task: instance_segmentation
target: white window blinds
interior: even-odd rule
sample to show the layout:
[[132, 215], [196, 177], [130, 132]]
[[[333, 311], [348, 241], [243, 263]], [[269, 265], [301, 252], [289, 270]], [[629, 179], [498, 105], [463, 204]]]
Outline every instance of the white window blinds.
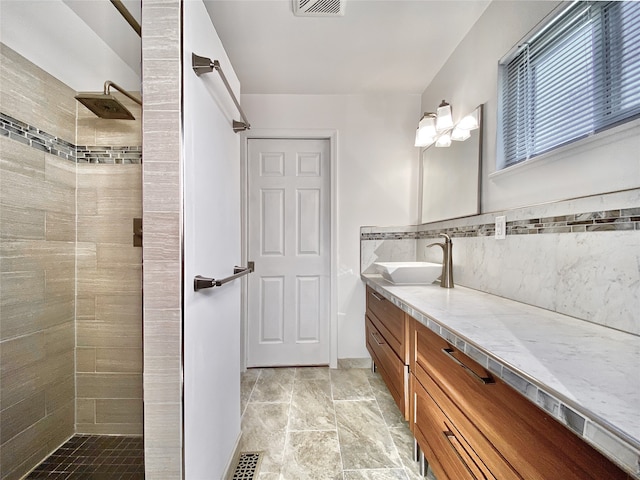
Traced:
[[550, 24], [520, 47], [516, 53], [501, 63], [500, 108], [499, 112], [501, 129], [499, 167], [503, 168], [528, 159], [562, 145], [636, 117], [640, 114], [640, 2], [584, 2], [575, 3]]

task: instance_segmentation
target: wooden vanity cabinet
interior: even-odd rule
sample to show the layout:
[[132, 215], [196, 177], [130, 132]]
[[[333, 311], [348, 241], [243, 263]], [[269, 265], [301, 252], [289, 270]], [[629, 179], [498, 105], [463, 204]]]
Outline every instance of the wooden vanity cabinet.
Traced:
[[613, 463], [556, 420], [472, 359], [414, 319], [410, 319], [411, 375], [411, 426], [413, 433], [438, 479], [470, 479], [481, 478], [543, 480], [555, 479], [572, 480], [602, 479], [613, 480], [626, 480], [629, 476]]
[[409, 330], [408, 325], [409, 317], [399, 308], [369, 287], [367, 289], [365, 325], [366, 323], [366, 346], [378, 371], [403, 415], [408, 421], [409, 405], [408, 385], [409, 381], [408, 369], [409, 357]]

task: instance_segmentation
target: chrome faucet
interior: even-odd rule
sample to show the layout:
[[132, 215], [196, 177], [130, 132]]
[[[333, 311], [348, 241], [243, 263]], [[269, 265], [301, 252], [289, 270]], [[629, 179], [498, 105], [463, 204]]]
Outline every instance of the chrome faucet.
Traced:
[[426, 248], [431, 247], [436, 245], [441, 247], [443, 250], [443, 255], [442, 270], [440, 286], [444, 288], [454, 288], [452, 261], [452, 242], [450, 236], [444, 233], [440, 233], [439, 236], [444, 237], [445, 241], [441, 243], [439, 242], [432, 243], [426, 246]]

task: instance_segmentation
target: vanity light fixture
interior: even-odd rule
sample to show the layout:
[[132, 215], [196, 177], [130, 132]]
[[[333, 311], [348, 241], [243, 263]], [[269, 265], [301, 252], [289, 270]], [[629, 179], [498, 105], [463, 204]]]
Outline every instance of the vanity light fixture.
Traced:
[[423, 147], [431, 145], [435, 140], [437, 135], [436, 126], [436, 114], [428, 112], [424, 114], [419, 123], [415, 139], [415, 146]]
[[464, 141], [472, 136], [470, 131], [479, 128], [479, 122], [478, 109], [463, 118], [455, 125], [453, 121], [451, 105], [443, 99], [436, 113], [428, 112], [423, 114], [416, 131], [415, 141], [414, 145], [417, 147], [429, 147], [435, 143], [435, 147], [449, 147], [452, 141]]
[[443, 99], [441, 103], [437, 109], [436, 118], [436, 128], [437, 132], [442, 132], [446, 130], [450, 129], [454, 126], [453, 122], [452, 111], [451, 106]]

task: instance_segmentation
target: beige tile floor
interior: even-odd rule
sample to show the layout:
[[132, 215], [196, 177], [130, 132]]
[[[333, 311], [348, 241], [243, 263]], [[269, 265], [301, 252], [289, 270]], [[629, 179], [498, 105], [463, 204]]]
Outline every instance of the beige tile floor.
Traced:
[[328, 479], [351, 480], [421, 480], [418, 464], [412, 460], [413, 438], [406, 423], [379, 375], [367, 369], [333, 369], [318, 367], [250, 369], [242, 377], [242, 428], [241, 451], [264, 451], [259, 480], [313, 480]]

